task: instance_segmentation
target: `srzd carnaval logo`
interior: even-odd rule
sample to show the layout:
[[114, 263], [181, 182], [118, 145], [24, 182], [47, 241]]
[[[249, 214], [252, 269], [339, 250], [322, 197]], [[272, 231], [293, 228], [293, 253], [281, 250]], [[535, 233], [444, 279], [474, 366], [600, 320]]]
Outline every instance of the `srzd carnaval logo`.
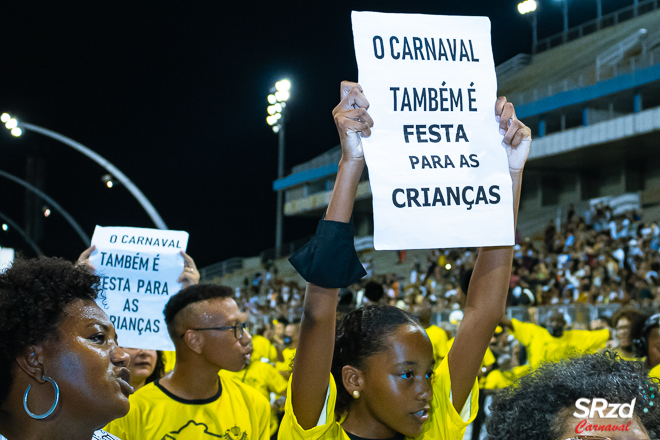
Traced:
[[632, 420], [622, 423], [600, 423], [602, 424], [589, 423], [588, 419], [592, 419], [597, 413], [600, 419], [632, 419], [634, 406], [637, 398], [632, 400], [629, 404], [609, 403], [606, 399], [600, 398], [589, 399], [581, 398], [576, 401], [575, 405], [578, 411], [574, 412], [573, 416], [577, 418], [584, 418], [584, 420], [580, 421], [576, 427], [576, 433], [611, 431], [630, 431]]

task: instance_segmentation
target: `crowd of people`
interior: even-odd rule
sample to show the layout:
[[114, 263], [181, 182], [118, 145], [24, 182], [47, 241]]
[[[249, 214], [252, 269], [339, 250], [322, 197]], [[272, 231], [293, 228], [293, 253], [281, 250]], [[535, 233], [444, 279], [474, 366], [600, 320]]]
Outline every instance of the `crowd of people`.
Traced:
[[[606, 206], [596, 206], [591, 214], [580, 218], [573, 210], [562, 227], [547, 226], [541, 240], [522, 240], [514, 247], [432, 250], [426, 262], [416, 262], [408, 278], [368, 275], [354, 248], [351, 218], [357, 186], [364, 167], [361, 137], [369, 136], [373, 125], [366, 98], [359, 84], [343, 82], [340, 102], [333, 112], [343, 150], [332, 198], [315, 237], [289, 260], [306, 282], [305, 287], [280, 279], [272, 266], [237, 289], [202, 282], [192, 257], [183, 254], [182, 290], [169, 298], [163, 315], [175, 352], [123, 348], [108, 317], [96, 304], [99, 280], [88, 260], [94, 249], [85, 250], [76, 264], [55, 258], [18, 259], [0, 278], [0, 440], [41, 439], [146, 439], [221, 438], [239, 440], [278, 438], [283, 440], [448, 439], [474, 438], [517, 439], [620, 438], [660, 438], [660, 409], [656, 397], [660, 375], [660, 323], [658, 285], [660, 230], [657, 223], [646, 223], [639, 213], [617, 216]], [[523, 171], [531, 143], [531, 131], [515, 117], [513, 105], [501, 97], [495, 104], [495, 118], [503, 134], [512, 182], [515, 228]], [[612, 316], [603, 315], [588, 323], [572, 322], [565, 309], [571, 304], [620, 304]], [[595, 402], [600, 399], [624, 410], [613, 420], [600, 409], [577, 416], [578, 401]], [[507, 315], [507, 306], [547, 307], [532, 323]]]

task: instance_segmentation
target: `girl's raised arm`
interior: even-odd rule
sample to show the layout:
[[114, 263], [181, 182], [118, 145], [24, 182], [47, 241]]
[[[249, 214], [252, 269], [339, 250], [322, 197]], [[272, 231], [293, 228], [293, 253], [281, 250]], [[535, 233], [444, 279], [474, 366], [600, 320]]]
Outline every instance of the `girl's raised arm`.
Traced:
[[332, 197], [324, 219], [320, 223], [315, 237], [311, 243], [291, 258], [291, 262], [308, 282], [304, 303], [299, 342], [294, 363], [291, 387], [291, 404], [297, 420], [302, 428], [310, 429], [316, 426], [325, 403], [333, 356], [338, 288], [345, 287], [358, 280], [365, 274], [355, 253], [351, 217], [358, 184], [365, 164], [360, 136], [369, 136], [373, 122], [367, 111], [369, 105], [358, 83], [342, 82], [341, 87], [340, 104], [332, 111], [340, 137], [342, 153]]
[[[513, 246], [484, 248], [480, 250], [469, 285], [463, 321], [448, 357], [448, 363], [451, 379], [452, 401], [457, 411], [461, 411], [473, 387], [487, 347], [498, 324], [504, 314], [513, 256]], [[531, 141], [531, 130], [516, 118], [514, 106], [501, 96], [495, 104], [495, 118], [500, 124], [500, 132], [504, 135], [503, 144], [507, 152], [512, 183], [514, 218], [514, 230], [517, 218], [523, 169], [528, 155]]]

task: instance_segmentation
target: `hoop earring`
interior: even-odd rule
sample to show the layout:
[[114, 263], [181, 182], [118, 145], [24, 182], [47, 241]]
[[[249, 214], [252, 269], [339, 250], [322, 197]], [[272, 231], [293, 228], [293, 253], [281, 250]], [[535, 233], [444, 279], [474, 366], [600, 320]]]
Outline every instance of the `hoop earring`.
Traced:
[[29, 384], [24, 394], [23, 404], [25, 412], [32, 418], [39, 420], [44, 419], [50, 416], [55, 410], [59, 402], [60, 393], [59, 388], [56, 382], [52, 378], [48, 377], [43, 377], [43, 379], [50, 383], [54, 387], [55, 393], [55, 399], [53, 404], [49, 410], [45, 413], [41, 415], [37, 415], [31, 412], [28, 408], [28, 394], [31, 388], [31, 384]]

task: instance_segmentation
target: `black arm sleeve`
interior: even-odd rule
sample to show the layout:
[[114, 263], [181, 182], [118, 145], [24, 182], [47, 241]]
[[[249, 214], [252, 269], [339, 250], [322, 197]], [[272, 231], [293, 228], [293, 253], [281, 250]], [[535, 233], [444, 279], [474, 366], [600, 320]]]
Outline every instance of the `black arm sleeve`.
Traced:
[[291, 264], [306, 281], [324, 288], [345, 288], [360, 280], [366, 273], [356, 253], [354, 243], [354, 228], [352, 223], [344, 223], [332, 221], [321, 220], [318, 225], [316, 235], [308, 243], [288, 259]]

